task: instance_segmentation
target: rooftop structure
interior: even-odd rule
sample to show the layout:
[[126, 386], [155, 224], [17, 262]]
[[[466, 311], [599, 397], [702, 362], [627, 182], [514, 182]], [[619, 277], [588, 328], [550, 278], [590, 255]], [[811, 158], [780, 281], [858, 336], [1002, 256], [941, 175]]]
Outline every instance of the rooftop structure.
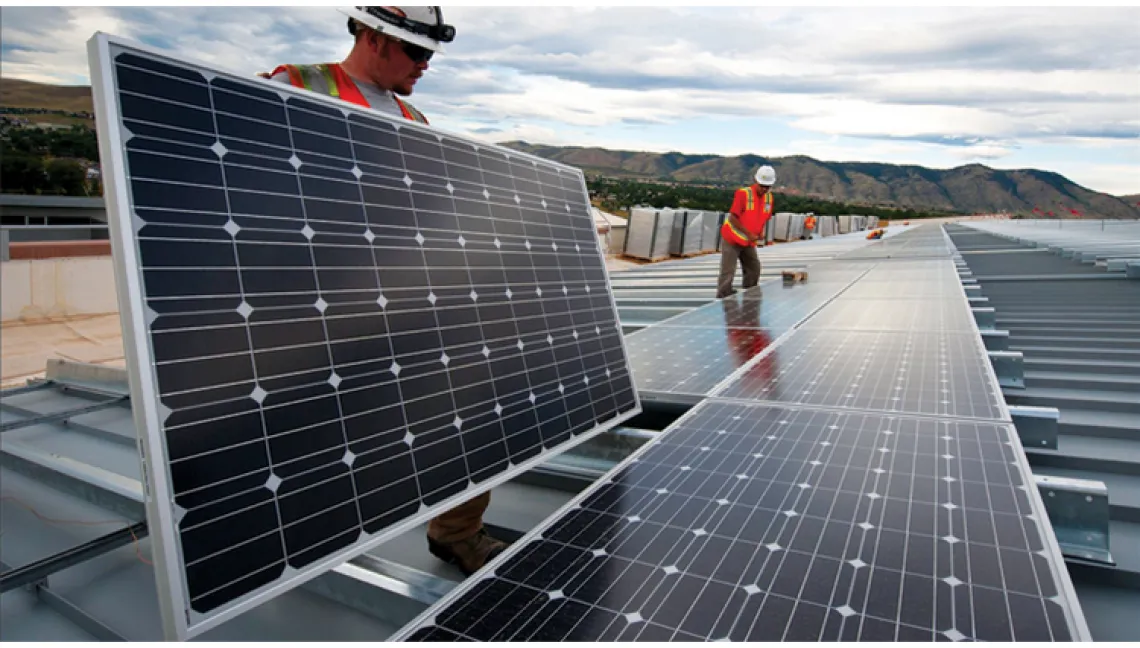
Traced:
[[[1140, 363], [1140, 284], [1092, 251], [1105, 243], [1095, 234], [1074, 229], [1065, 242], [1085, 251], [1076, 260], [1023, 241], [1047, 241], [1048, 224], [986, 222], [945, 226], [945, 232], [963, 261], [961, 271], [982, 339], [992, 354], [1003, 407], [1022, 408], [1017, 430], [1044, 499], [1074, 497], [1068, 518], [1050, 510], [1050, 517], [1092, 637], [1097, 640], [1140, 640], [1135, 611], [1140, 605], [1140, 409], [1135, 380]], [[45, 378], [4, 392], [0, 401], [0, 521], [3, 594], [0, 598], [0, 639], [60, 641], [102, 639], [154, 640], [161, 639], [134, 428], [125, 372], [111, 366], [52, 360]], [[459, 585], [459, 573], [428, 555], [419, 527], [202, 635], [205, 640], [377, 640], [390, 637]], [[487, 520], [501, 536], [518, 540], [692, 409], [695, 388], [677, 384], [645, 386], [654, 375], [637, 361], [656, 360], [635, 349], [634, 368], [645, 407], [645, 414], [537, 467], [495, 490]], [[718, 257], [708, 256], [611, 271], [611, 282], [629, 345], [677, 330], [709, 313], [725, 314], [712, 297]], [[764, 282], [759, 289], [772, 317], [816, 297], [814, 291], [852, 281], [877, 259], [866, 251], [887, 249], [905, 255], [910, 237], [896, 237], [915, 228], [894, 225], [880, 243], [856, 233], [763, 248]], [[886, 294], [906, 289], [905, 274], [859, 299], [845, 298], [843, 319], [874, 335], [874, 308]], [[789, 329], [805, 329], [769, 343], [779, 353], [809, 333], [811, 320], [795, 319]], [[807, 268], [810, 277], [802, 287], [786, 287], [778, 277], [783, 270]], [[709, 360], [704, 376], [726, 371]], [[830, 292], [817, 305], [836, 304]], [[1122, 229], [1118, 239], [1138, 238]], [[825, 265], [841, 257], [846, 266]]]

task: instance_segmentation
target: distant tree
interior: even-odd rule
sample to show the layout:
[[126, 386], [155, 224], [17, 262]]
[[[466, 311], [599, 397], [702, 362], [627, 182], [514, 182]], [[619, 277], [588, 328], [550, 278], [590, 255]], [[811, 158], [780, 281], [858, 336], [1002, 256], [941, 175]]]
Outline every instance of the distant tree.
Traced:
[[43, 159], [38, 156], [14, 150], [6, 146], [0, 146], [0, 188], [5, 193], [14, 193], [35, 195], [48, 184]]
[[87, 196], [86, 183], [86, 171], [83, 166], [73, 160], [57, 159], [49, 161], [46, 168], [47, 174], [47, 193], [69, 196]]
[[49, 143], [52, 156], [78, 158], [94, 161], [99, 160], [98, 153], [97, 138], [94, 132], [79, 126], [74, 126], [66, 131], [55, 131]]
[[68, 129], [50, 130], [32, 127], [17, 127], [9, 129], [5, 134], [6, 139], [12, 148], [25, 153], [43, 156], [78, 158], [98, 162], [98, 152], [97, 137], [94, 131], [82, 126], [73, 126]]

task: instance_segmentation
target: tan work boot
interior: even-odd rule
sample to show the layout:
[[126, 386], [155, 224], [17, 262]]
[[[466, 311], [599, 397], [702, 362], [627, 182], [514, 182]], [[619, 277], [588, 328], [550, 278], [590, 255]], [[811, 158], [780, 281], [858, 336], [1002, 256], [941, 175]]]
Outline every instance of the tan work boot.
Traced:
[[432, 539], [428, 538], [429, 551], [438, 558], [450, 564], [456, 565], [466, 576], [470, 576], [477, 571], [507, 548], [507, 543], [489, 536], [485, 529], [481, 528], [476, 534], [462, 541], [444, 544]]

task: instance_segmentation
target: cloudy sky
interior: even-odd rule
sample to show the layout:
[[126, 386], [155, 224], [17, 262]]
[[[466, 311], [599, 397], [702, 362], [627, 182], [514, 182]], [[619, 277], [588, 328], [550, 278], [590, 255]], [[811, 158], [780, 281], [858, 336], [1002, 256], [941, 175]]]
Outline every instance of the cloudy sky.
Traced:
[[[444, 16], [459, 32], [446, 55], [437, 57], [411, 100], [439, 127], [495, 141], [518, 138], [538, 143], [711, 154], [809, 155], [823, 160], [907, 163], [946, 168], [977, 161], [998, 168], [1039, 168], [1056, 171], [1092, 189], [1118, 194], [1140, 193], [1140, 8], [970, 8], [942, 9], [721, 7], [704, 9], [658, 6], [650, 7], [445, 7]], [[85, 41], [98, 30], [136, 39], [245, 74], [271, 70], [278, 63], [341, 61], [351, 43], [342, 17], [330, 7], [152, 7], [3, 8], [0, 38], [3, 76], [55, 83], [88, 83]]]

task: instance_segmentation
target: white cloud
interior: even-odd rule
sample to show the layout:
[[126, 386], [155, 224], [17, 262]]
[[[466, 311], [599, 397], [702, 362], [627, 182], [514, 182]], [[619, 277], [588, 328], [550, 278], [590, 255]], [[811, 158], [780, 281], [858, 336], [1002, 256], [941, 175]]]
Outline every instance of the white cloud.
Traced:
[[[613, 139], [613, 128], [674, 124], [681, 131], [700, 118], [765, 119], [792, 133], [763, 152], [803, 153], [830, 158], [953, 163], [1030, 156], [1034, 146], [1073, 147], [1076, 168], [1102, 151], [1113, 160], [1140, 150], [1140, 40], [1125, 25], [1140, 24], [1140, 8], [953, 8], [917, 9], [728, 7], [704, 9], [659, 7], [577, 7], [447, 8], [445, 15], [458, 29], [458, 39], [436, 60], [413, 100], [437, 123], [461, 124], [465, 132], [486, 137], [673, 150], [677, 143], [630, 135]], [[87, 78], [86, 40], [97, 30], [146, 40], [243, 74], [267, 71], [280, 63], [341, 60], [350, 46], [343, 19], [329, 7], [238, 8], [234, 7], [5, 8], [2, 30], [4, 76], [76, 84]], [[731, 153], [746, 143], [728, 138], [710, 142], [703, 152]], [[862, 138], [866, 145], [836, 144], [830, 137]]]
[[69, 9], [4, 8], [3, 19], [0, 23], [0, 42], [4, 49], [2, 65], [4, 76], [46, 83], [73, 84], [85, 83], [89, 76], [86, 45], [91, 36], [99, 30], [130, 38], [139, 36], [134, 22], [119, 18], [106, 8], [94, 7], [77, 7]]
[[1063, 161], [1059, 161], [1049, 167], [1083, 186], [1088, 187], [1117, 196], [1140, 194], [1140, 164], [1092, 164], [1084, 165]]
[[856, 100], [820, 100], [812, 104], [811, 115], [792, 121], [793, 125], [802, 129], [831, 134], [907, 138], [945, 137], [952, 138], [987, 137], [999, 136], [1014, 127], [1008, 118], [974, 108], [943, 106], [921, 106], [881, 104]]
[[1014, 153], [1014, 149], [1004, 146], [993, 144], [981, 144], [977, 145], [958, 148], [952, 148], [947, 151], [949, 155], [964, 161], [990, 161], [1010, 156]]

